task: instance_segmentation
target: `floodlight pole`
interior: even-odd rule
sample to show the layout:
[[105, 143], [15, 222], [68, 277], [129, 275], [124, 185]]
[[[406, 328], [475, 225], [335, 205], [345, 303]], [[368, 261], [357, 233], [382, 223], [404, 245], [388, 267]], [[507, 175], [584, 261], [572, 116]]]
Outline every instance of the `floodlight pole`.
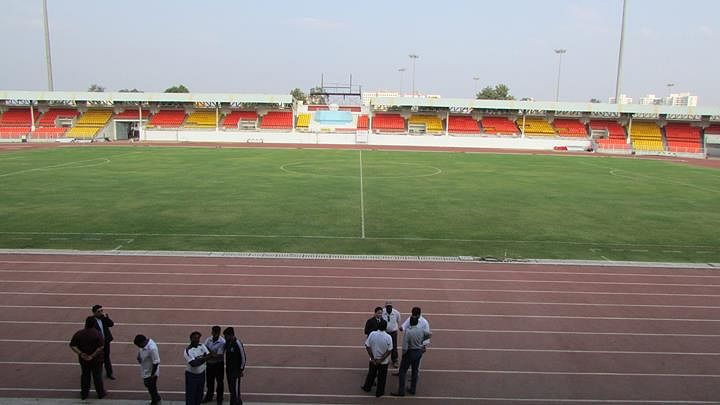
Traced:
[[554, 52], [559, 55], [558, 73], [557, 78], [555, 101], [557, 102], [559, 101], [560, 81], [561, 73], [562, 55], [566, 53], [568, 51], [565, 49], [555, 49]]
[[480, 77], [476, 76], [472, 78], [474, 80], [475, 86], [474, 85], [475, 92], [473, 96], [474, 100], [476, 98], [479, 91], [478, 86], [479, 81]]
[[46, 64], [48, 87], [49, 92], [54, 90], [52, 73], [51, 54], [50, 49], [49, 26], [48, 21], [47, 4], [47, 0], [43, 0], [43, 14], [44, 32], [45, 46]]
[[620, 41], [618, 61], [616, 82], [615, 97], [616, 104], [620, 104], [621, 83], [622, 69], [622, 65], [624, 46], [624, 37], [626, 22], [626, 12], [627, 0], [623, 0], [623, 7], [621, 29]]
[[406, 70], [406, 68], [402, 67], [397, 69], [400, 74], [400, 79], [399, 96], [402, 97], [404, 81], [404, 73]]
[[419, 55], [415, 54], [411, 54], [407, 56], [412, 59], [412, 94], [414, 98], [416, 94], [415, 79], [415, 71], [416, 61], [419, 57]]

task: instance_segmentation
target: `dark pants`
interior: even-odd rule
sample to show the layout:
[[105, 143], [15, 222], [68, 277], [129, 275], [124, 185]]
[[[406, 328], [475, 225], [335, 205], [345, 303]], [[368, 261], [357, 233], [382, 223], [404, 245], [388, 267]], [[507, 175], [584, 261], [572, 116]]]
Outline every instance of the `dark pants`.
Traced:
[[185, 370], [185, 385], [186, 401], [186, 405], [200, 405], [203, 398], [203, 393], [205, 382], [205, 371], [199, 374], [195, 374]]
[[376, 365], [371, 361], [369, 364], [369, 368], [368, 372], [363, 389], [370, 392], [373, 382], [377, 375], [377, 380], [376, 397], [384, 396], [387, 374], [388, 368], [388, 364], [384, 364]]
[[395, 364], [398, 360], [397, 339], [398, 333], [399, 332], [396, 331], [392, 332], [388, 332], [392, 339], [392, 343], [391, 360]]
[[408, 368], [412, 366], [411, 385], [408, 392], [415, 395], [419, 374], [419, 369], [420, 363], [423, 353], [422, 349], [409, 349], [403, 353], [401, 364], [399, 370], [399, 385], [398, 391], [401, 395], [405, 393], [406, 375]]
[[218, 363], [207, 363], [206, 371], [207, 389], [205, 399], [210, 401], [213, 397], [213, 393], [215, 390], [215, 384], [217, 381], [217, 389], [216, 398], [218, 404], [222, 403], [224, 390], [224, 362], [220, 362]]
[[242, 405], [241, 392], [241, 383], [242, 377], [238, 374], [232, 373], [228, 373], [227, 376], [228, 385], [228, 389], [230, 396], [230, 405]]
[[147, 388], [151, 398], [151, 404], [158, 404], [161, 400], [157, 387], [157, 382], [158, 376], [151, 376], [153, 377], [144, 378], [143, 381], [144, 384]]
[[113, 371], [111, 362], [110, 357], [110, 341], [106, 341], [104, 345], [104, 366], [106, 373], [107, 376], [113, 376]]
[[91, 375], [94, 383], [95, 390], [98, 395], [104, 395], [105, 391], [102, 379], [102, 363], [98, 362], [90, 362], [80, 361], [81, 371], [81, 397], [85, 398], [89, 395]]

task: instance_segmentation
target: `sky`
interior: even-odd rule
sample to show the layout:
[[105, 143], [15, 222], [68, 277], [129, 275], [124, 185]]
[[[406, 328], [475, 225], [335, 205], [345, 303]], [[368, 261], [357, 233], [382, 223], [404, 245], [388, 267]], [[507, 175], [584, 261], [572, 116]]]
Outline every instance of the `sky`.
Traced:
[[[128, 87], [157, 92], [181, 83], [194, 92], [286, 94], [297, 86], [305, 91], [320, 83], [322, 73], [326, 82], [349, 82], [349, 76], [366, 91], [411, 91], [412, 68], [409, 54], [419, 55], [415, 65], [415, 86], [418, 92], [456, 98], [471, 98], [478, 88], [505, 82], [516, 98], [531, 97], [540, 101], [555, 99], [559, 60], [553, 49], [568, 49], [562, 60], [559, 100], [584, 102], [594, 98], [604, 101], [614, 96], [623, 0], [525, 0], [365, 1], [361, 2], [331, 1], [132, 0], [114, 1], [82, 0], [47, 0], [55, 90], [83, 91], [96, 82], [111, 91]], [[622, 92], [638, 99], [646, 94], [668, 95], [669, 90], [699, 95], [699, 106], [720, 106], [720, 52], [716, 52], [720, 33], [720, 0], [627, 0], [625, 47]], [[0, 56], [0, 90], [47, 90], [42, 19], [42, 0], [0, 0]]]

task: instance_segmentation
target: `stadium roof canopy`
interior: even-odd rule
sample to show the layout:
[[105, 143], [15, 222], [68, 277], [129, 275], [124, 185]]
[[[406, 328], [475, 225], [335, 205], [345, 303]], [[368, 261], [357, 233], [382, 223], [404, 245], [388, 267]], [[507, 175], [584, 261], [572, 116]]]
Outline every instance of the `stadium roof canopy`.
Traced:
[[551, 111], [567, 113], [573, 112], [580, 113], [615, 114], [660, 115], [697, 116], [703, 116], [720, 117], [720, 108], [714, 107], [698, 107], [659, 105], [622, 104], [595, 103], [526, 101], [508, 100], [483, 100], [448, 98], [384, 97], [370, 98], [370, 104], [375, 107], [406, 107], [433, 108], [455, 110], [471, 109], [488, 110], [543, 111]]
[[262, 94], [214, 93], [179, 93], [117, 92], [70, 92], [56, 91], [52, 92], [24, 91], [0, 91], [0, 100], [19, 100], [45, 102], [49, 101], [88, 102], [102, 102], [111, 104], [115, 102], [156, 103], [231, 103], [254, 104], [292, 104], [292, 95]]

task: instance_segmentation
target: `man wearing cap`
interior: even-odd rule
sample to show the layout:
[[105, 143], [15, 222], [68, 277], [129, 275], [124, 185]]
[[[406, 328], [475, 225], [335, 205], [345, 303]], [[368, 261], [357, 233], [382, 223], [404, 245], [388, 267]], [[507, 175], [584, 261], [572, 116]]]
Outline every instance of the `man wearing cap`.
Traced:
[[115, 381], [110, 356], [110, 342], [114, 339], [110, 328], [114, 326], [114, 323], [104, 311], [103, 306], [97, 304], [92, 307], [92, 314], [96, 319], [95, 329], [98, 330], [103, 338], [104, 344], [104, 355], [103, 360], [107, 378]]
[[137, 356], [137, 360], [140, 365], [143, 382], [147, 389], [151, 397], [150, 405], [156, 405], [160, 403], [161, 398], [158, 392], [157, 381], [159, 374], [159, 368], [160, 360], [158, 348], [154, 341], [141, 334], [135, 336], [133, 343], [139, 348]]
[[394, 368], [398, 368], [398, 357], [397, 342], [398, 330], [401, 323], [401, 315], [399, 311], [393, 307], [392, 301], [388, 300], [385, 303], [385, 307], [383, 311], [382, 317], [387, 323], [387, 328], [386, 332], [391, 336], [393, 345], [391, 355], [391, 360]]

